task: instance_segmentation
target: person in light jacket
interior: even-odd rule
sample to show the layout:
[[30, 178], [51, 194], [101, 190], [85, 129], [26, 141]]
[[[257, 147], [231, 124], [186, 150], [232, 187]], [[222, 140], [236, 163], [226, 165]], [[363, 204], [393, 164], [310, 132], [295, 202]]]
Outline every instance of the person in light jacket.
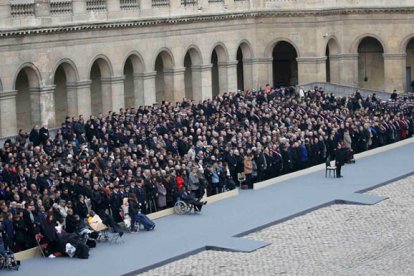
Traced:
[[248, 151], [244, 158], [244, 172], [246, 179], [246, 183], [249, 189], [252, 189], [253, 187], [252, 172], [253, 174], [253, 157], [251, 152], [249, 151]]
[[165, 209], [167, 204], [166, 199], [167, 192], [165, 187], [161, 180], [162, 179], [157, 179], [156, 183], [157, 195], [157, 202], [159, 209]]

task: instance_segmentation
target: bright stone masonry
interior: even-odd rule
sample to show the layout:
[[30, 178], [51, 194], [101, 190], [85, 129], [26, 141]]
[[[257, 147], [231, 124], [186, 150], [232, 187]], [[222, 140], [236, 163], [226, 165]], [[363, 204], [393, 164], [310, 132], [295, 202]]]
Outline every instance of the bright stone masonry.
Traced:
[[88, 117], [124, 107], [136, 107], [164, 101], [177, 101], [185, 97], [199, 101], [226, 92], [242, 89], [256, 89], [265, 85], [293, 85], [314, 82], [329, 82], [391, 92], [394, 88], [399, 92], [411, 90], [411, 81], [414, 77], [414, 30], [414, 0], [220, 0], [0, 0], [0, 126], [0, 136], [15, 135], [20, 128], [30, 130], [34, 124], [47, 124], [50, 128], [60, 126], [67, 115]]

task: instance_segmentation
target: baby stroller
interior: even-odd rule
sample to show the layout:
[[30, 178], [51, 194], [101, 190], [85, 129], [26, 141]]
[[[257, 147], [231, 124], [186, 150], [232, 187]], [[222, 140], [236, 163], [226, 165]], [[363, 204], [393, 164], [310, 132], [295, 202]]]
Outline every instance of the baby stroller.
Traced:
[[13, 252], [12, 252], [8, 250], [3, 250], [2, 252], [2, 248], [0, 248], [0, 271], [1, 269], [10, 270], [18, 270], [20, 265], [20, 261], [16, 260]]

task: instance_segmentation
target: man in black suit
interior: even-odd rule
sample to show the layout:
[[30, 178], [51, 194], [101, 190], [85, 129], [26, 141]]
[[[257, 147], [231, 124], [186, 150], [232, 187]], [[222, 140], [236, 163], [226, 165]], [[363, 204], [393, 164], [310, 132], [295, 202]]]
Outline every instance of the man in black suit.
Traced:
[[342, 144], [340, 143], [339, 142], [336, 150], [335, 153], [336, 175], [337, 176], [335, 177], [340, 178], [342, 177], [341, 172], [341, 167], [345, 164], [346, 156], [346, 149], [342, 147]]

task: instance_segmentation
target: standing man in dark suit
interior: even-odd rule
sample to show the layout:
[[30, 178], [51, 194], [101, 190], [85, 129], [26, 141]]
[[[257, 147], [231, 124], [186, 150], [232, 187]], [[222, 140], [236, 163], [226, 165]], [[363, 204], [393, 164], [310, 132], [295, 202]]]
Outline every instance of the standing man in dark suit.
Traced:
[[336, 150], [335, 153], [336, 175], [336, 177], [339, 178], [343, 177], [341, 174], [341, 168], [345, 163], [345, 150], [347, 149], [343, 149], [341, 142], [340, 144], [339, 142]]

